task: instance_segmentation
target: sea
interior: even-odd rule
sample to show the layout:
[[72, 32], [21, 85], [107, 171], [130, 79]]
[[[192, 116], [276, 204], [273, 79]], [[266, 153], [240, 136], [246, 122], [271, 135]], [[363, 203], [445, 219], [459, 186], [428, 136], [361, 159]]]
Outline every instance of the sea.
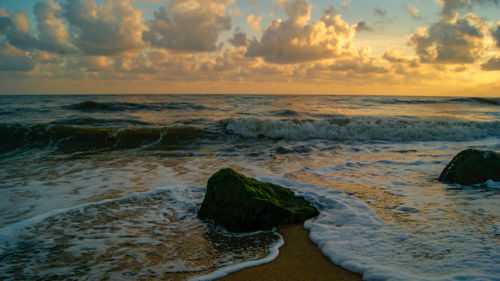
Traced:
[[500, 151], [500, 98], [369, 96], [257, 95], [13, 95], [0, 97], [0, 280], [212, 280], [239, 269], [272, 261], [278, 254], [284, 239], [274, 230], [249, 233], [233, 233], [197, 217], [209, 177], [221, 168], [230, 167], [250, 177], [284, 186], [304, 197], [320, 210], [320, 215], [305, 222], [304, 227], [310, 231], [310, 238], [333, 263], [362, 275], [364, 280], [500, 280], [500, 183], [491, 181], [469, 186], [442, 183], [436, 180], [446, 164], [460, 151], [469, 148]]

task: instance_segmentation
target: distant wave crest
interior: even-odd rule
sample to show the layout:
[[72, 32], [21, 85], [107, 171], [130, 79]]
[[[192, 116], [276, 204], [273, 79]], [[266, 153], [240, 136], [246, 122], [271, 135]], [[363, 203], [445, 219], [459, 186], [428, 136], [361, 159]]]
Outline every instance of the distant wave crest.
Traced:
[[184, 102], [169, 102], [147, 103], [139, 103], [117, 102], [106, 102], [86, 101], [82, 102], [70, 105], [65, 106], [63, 107], [67, 109], [80, 111], [87, 112], [106, 112], [129, 111], [133, 111], [148, 110], [152, 111], [175, 110], [207, 110], [208, 108], [202, 105], [198, 105]]
[[438, 99], [429, 99], [397, 97], [389, 99], [387, 98], [382, 99], [370, 97], [363, 100], [365, 101], [377, 103], [382, 104], [417, 104], [415, 105], [422, 104], [456, 104], [463, 103], [467, 104], [486, 105], [500, 106], [500, 98], [484, 98], [480, 97], [460, 98]]

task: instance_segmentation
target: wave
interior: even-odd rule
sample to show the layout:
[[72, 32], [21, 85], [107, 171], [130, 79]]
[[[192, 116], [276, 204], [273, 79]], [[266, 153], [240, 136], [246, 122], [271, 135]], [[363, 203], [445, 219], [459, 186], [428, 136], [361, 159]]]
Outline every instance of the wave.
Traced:
[[145, 125], [143, 126], [152, 125], [151, 123], [138, 120], [124, 119], [101, 119], [89, 117], [84, 117], [80, 118], [76, 118], [57, 121], [52, 124], [69, 125], [81, 125], [79, 126], [86, 125], [90, 126], [117, 125]]
[[26, 147], [30, 148], [35, 147], [54, 146], [63, 151], [86, 151], [96, 149], [124, 149], [137, 148], [149, 145], [160, 146], [172, 146], [189, 144], [199, 139], [209, 139], [216, 138], [216, 134], [208, 131], [192, 127], [137, 127], [129, 128], [107, 127], [84, 127], [54, 124], [36, 125], [31, 127], [19, 125], [0, 125], [0, 153], [4, 153], [16, 149]]
[[141, 110], [150, 109], [148, 110], [154, 109], [147, 105], [134, 103], [114, 102], [104, 103], [92, 101], [86, 101], [68, 106], [64, 106], [64, 108], [81, 111], [122, 111]]
[[74, 104], [65, 106], [63, 108], [80, 111], [87, 112], [105, 112], [128, 111], [134, 111], [149, 110], [153, 111], [174, 110], [205, 110], [210, 109], [202, 105], [198, 105], [184, 102], [166, 102], [148, 103], [142, 104], [138, 103], [116, 102], [105, 102], [86, 101]]
[[[446, 226], [446, 230], [429, 228], [422, 232], [395, 224], [389, 223], [381, 218], [363, 201], [340, 191], [281, 178], [268, 177], [260, 180], [285, 186], [293, 190], [297, 195], [302, 196], [321, 211], [319, 216], [304, 223], [304, 227], [310, 231], [309, 237], [332, 262], [349, 270], [363, 275], [363, 280], [424, 280], [428, 281], [443, 280], [498, 280], [498, 265], [491, 260], [497, 259], [498, 246], [493, 242], [498, 231], [493, 227], [485, 232], [484, 236], [476, 236], [475, 228], [450, 224]], [[399, 210], [408, 214], [419, 212], [418, 209], [402, 205]], [[442, 220], [437, 224], [446, 225]]]
[[0, 109], [0, 115], [10, 115], [14, 113], [11, 111], [4, 111]]
[[468, 141], [500, 136], [500, 121], [486, 122], [455, 120], [413, 119], [406, 118], [359, 116], [352, 117], [344, 116], [338, 116], [320, 120], [304, 120], [292, 119], [284, 120], [249, 118], [236, 119], [232, 118], [224, 119], [210, 125], [210, 130], [191, 126], [171, 127], [162, 127], [142, 126], [142, 121], [132, 120], [81, 118], [58, 121], [57, 123], [26, 126], [15, 124], [0, 125], [0, 154], [20, 148], [37, 148], [49, 146], [53, 146], [62, 151], [86, 151], [96, 149], [110, 150], [117, 149], [127, 149], [145, 147], [157, 147], [166, 148], [170, 146], [188, 145], [198, 141], [233, 140], [237, 141], [241, 138], [273, 140], [279, 139], [297, 141], [306, 140], [361, 141], [388, 141], [392, 142], [409, 141]]
[[460, 98], [438, 99], [428, 99], [410, 98], [406, 98], [396, 98], [390, 99], [386, 98], [382, 99], [378, 98], [367, 98], [362, 101], [383, 104], [409, 104], [413, 105], [424, 104], [454, 104], [461, 103], [483, 105], [491, 105], [500, 106], [500, 98], [484, 98], [478, 97]]
[[493, 105], [500, 106], [500, 99], [496, 98], [486, 98], [474, 97], [472, 98], [460, 98], [450, 99], [449, 101], [453, 102], [462, 103], [472, 103], [488, 105]]
[[268, 114], [272, 116], [283, 117], [290, 117], [297, 116], [301, 115], [297, 112], [292, 110], [272, 110], [274, 111], [269, 111]]
[[[89, 278], [99, 280], [107, 279], [118, 280], [155, 280], [160, 277], [167, 280], [185, 280], [192, 276], [197, 280], [210, 280], [222, 277], [233, 271], [271, 261], [278, 255], [278, 249], [284, 242], [279, 234], [268, 231], [263, 231], [241, 234], [234, 234], [199, 220], [196, 216], [202, 201], [206, 188], [198, 186], [185, 187], [173, 186], [142, 193], [133, 193], [121, 198], [105, 200], [53, 211], [0, 228], [0, 279], [45, 280], [84, 280]], [[140, 264], [131, 272], [129, 266], [118, 268], [116, 264]], [[19, 268], [19, 264], [23, 264], [23, 268]], [[25, 262], [30, 260], [38, 262]]]
[[500, 121], [482, 122], [451, 120], [408, 119], [385, 117], [373, 117], [367, 116], [347, 117], [341, 117], [322, 120], [275, 120], [251, 118], [245, 119], [223, 119], [221, 124], [226, 133], [248, 138], [255, 138], [299, 140], [321, 139], [343, 141], [466, 141], [490, 137], [500, 137]]

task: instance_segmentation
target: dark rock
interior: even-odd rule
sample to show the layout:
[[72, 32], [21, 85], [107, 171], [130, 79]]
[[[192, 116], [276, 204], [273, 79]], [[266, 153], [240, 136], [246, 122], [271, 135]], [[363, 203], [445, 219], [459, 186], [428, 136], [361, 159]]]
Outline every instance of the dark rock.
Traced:
[[286, 154], [293, 153], [293, 150], [288, 149], [281, 146], [280, 146], [275, 150], [277, 154]]
[[278, 185], [258, 181], [252, 178], [249, 178], [228, 168], [219, 171], [210, 177], [208, 181], [206, 194], [200, 210], [198, 214], [199, 218], [213, 220], [216, 224], [224, 226], [230, 231], [243, 232], [267, 229], [283, 224], [298, 223], [315, 216], [319, 214], [318, 210], [301, 197], [296, 197], [291, 190]]
[[493, 151], [484, 151], [471, 149], [467, 149], [457, 154], [445, 168], [439, 176], [439, 181], [447, 183], [456, 183], [464, 185], [470, 185], [484, 182], [490, 179], [494, 181], [500, 181], [500, 154]]

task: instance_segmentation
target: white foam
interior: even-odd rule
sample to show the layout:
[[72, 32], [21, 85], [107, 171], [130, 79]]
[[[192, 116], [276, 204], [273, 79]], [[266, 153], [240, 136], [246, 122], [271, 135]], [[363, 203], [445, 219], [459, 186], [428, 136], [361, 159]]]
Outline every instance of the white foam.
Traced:
[[[342, 192], [293, 181], [275, 178], [266, 178], [263, 180], [289, 187], [299, 195], [303, 196], [320, 210], [319, 216], [305, 222], [305, 228], [310, 230], [310, 238], [334, 263], [354, 272], [362, 274], [364, 280], [499, 280], [500, 271], [498, 267], [500, 248], [493, 238], [486, 238], [476, 234], [477, 229], [473, 226], [453, 225], [446, 225], [439, 229], [430, 229], [425, 226], [421, 229], [413, 229], [392, 224], [380, 219], [364, 201], [347, 195]], [[493, 226], [490, 234], [495, 236], [495, 230]], [[449, 224], [446, 220], [439, 223]]]
[[205, 189], [201, 187], [181, 188], [173, 187], [166, 188], [162, 188], [147, 192], [141, 192], [133, 193], [121, 198], [113, 199], [108, 199], [96, 202], [87, 203], [72, 207], [52, 210], [50, 211], [0, 228], [0, 257], [15, 247], [22, 238], [20, 235], [23, 231], [40, 223], [49, 218], [53, 217], [72, 211], [81, 210], [87, 207], [101, 205], [113, 202], [118, 202], [124, 200], [149, 196], [158, 193], [170, 191], [173, 197], [175, 197], [175, 202], [178, 208], [177, 212], [183, 212], [197, 208], [196, 202], [193, 201], [192, 189]]
[[495, 189], [500, 189], [500, 182], [496, 182], [490, 179], [485, 182], [485, 184], [488, 188]]
[[248, 261], [224, 267], [207, 275], [199, 276], [189, 279], [191, 281], [198, 281], [213, 280], [221, 278], [229, 274], [243, 269], [260, 265], [268, 263], [272, 261], [278, 257], [279, 253], [279, 249], [284, 243], [283, 237], [278, 233], [274, 231], [274, 234], [278, 236], [280, 239], [269, 248], [270, 254], [266, 257], [262, 259]]
[[[0, 257], [12, 251], [17, 251], [20, 242], [31, 241], [33, 235], [45, 234], [52, 229], [64, 229], [65, 233], [76, 236], [64, 251], [69, 254], [77, 256], [90, 249], [102, 252], [117, 244], [144, 243], [150, 247], [159, 242], [155, 236], [169, 236], [166, 230], [169, 226], [180, 232], [197, 233], [200, 237], [207, 227], [202, 225], [196, 217], [206, 187], [170, 187], [158, 189], [150, 192], [134, 193], [119, 199], [109, 199], [68, 208], [55, 210], [0, 228]], [[257, 244], [249, 243], [250, 248], [248, 254], [237, 253], [237, 258], [233, 259], [235, 254], [230, 252], [220, 255], [213, 256], [214, 260], [210, 260], [211, 257], [207, 249], [199, 249], [200, 255], [205, 257], [207, 264], [197, 268], [181, 259], [155, 266], [148, 266], [145, 270], [150, 273], [163, 274], [166, 268], [175, 268], [171, 272], [193, 272], [203, 273], [212, 270], [216, 271], [195, 278], [192, 280], [213, 280], [242, 269], [270, 262], [278, 256], [279, 249], [283, 244], [283, 238], [275, 230], [271, 233], [266, 231], [239, 234], [231, 233], [223, 228], [217, 227], [212, 229], [217, 235], [227, 237], [220, 241], [210, 240], [214, 244], [235, 240], [251, 240], [262, 235], [271, 235], [273, 244], [263, 244], [259, 254], [255, 254]], [[92, 220], [98, 221], [103, 212], [108, 213], [142, 209], [142, 206], [147, 206], [139, 218], [117, 218], [102, 225], [95, 225]], [[63, 275], [72, 273], [66, 268], [49, 268], [36, 274], [31, 271], [39, 271], [37, 263], [26, 265], [26, 270], [31, 272], [32, 276], [50, 276], [56, 272]], [[104, 269], [93, 265], [89, 270], [89, 274], [99, 279], [103, 277]], [[80, 230], [80, 221], [71, 221], [72, 216], [81, 215], [88, 217], [89, 221], [85, 221]], [[140, 234], [126, 231], [137, 228], [149, 231], [153, 230], [151, 235]], [[49, 232], [40, 242], [51, 244], [47, 239], [52, 239]], [[127, 272], [117, 272], [117, 278], [122, 280]], [[162, 231], [155, 233], [159, 224], [164, 226]], [[5, 263], [0, 271], [11, 266]], [[85, 228], [85, 224], [93, 225], [91, 229]], [[143, 253], [139, 252], [130, 254], [135, 254], [139, 258]], [[120, 258], [117, 251], [115, 258]], [[184, 234], [185, 239], [190, 240]], [[173, 222], [168, 219], [173, 218]], [[126, 227], [130, 224], [131, 228]]]
[[311, 120], [278, 120], [253, 118], [243, 119], [236, 119], [230, 118], [221, 121], [225, 129], [229, 133], [245, 137], [257, 138], [261, 137], [273, 139], [302, 140], [316, 139], [369, 141], [370, 140], [393, 141], [463, 141], [500, 136], [500, 122], [496, 121], [490, 122], [480, 122], [452, 120], [414, 119], [409, 120], [395, 117], [348, 116], [337, 119]]

